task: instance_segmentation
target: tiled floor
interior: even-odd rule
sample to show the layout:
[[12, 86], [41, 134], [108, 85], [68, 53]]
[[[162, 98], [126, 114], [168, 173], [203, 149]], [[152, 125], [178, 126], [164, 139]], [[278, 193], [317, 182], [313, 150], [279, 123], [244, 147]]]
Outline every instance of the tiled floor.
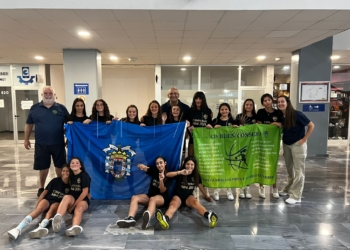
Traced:
[[[51, 228], [48, 236], [39, 240], [30, 240], [27, 233], [38, 226], [39, 219], [34, 220], [22, 233], [16, 241], [10, 240], [6, 232], [17, 225], [35, 206], [37, 186], [37, 172], [32, 170], [33, 152], [25, 150], [21, 144], [17, 147], [11, 144], [0, 144], [0, 249], [182, 249], [345, 249], [350, 248], [350, 223], [349, 166], [349, 148], [334, 142], [329, 148], [329, 159], [308, 159], [306, 169], [306, 180], [302, 203], [298, 205], [286, 205], [283, 198], [275, 200], [270, 195], [264, 200], [258, 198], [258, 191], [255, 185], [251, 187], [253, 198], [249, 200], [238, 200], [228, 201], [223, 191], [219, 202], [209, 203], [200, 198], [205, 207], [216, 212], [219, 217], [218, 226], [213, 229], [209, 229], [205, 220], [194, 211], [186, 208], [176, 213], [170, 224], [170, 229], [166, 231], [160, 230], [153, 217], [151, 227], [144, 231], [139, 227], [128, 229], [121, 229], [114, 225], [117, 219], [126, 217], [129, 207], [129, 201], [92, 201], [90, 209], [84, 215], [82, 226], [85, 231], [77, 237], [73, 238], [66, 237], [63, 230], [57, 234], [53, 233]], [[281, 188], [286, 180], [286, 173], [283, 159], [280, 158], [278, 171], [279, 175], [278, 183]], [[71, 223], [71, 215], [65, 215], [66, 227]], [[140, 207], [137, 219], [141, 218], [142, 208]], [[49, 179], [54, 177], [52, 170]]]

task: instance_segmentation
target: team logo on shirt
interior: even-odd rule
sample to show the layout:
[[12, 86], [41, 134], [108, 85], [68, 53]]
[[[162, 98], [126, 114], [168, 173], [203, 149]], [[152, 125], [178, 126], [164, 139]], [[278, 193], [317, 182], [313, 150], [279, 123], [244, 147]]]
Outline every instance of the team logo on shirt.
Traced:
[[78, 185], [79, 184], [81, 183], [81, 179], [79, 177], [77, 180]]
[[254, 119], [252, 119], [252, 123], [254, 123], [255, 125], [256, 121], [255, 119]]
[[273, 120], [275, 123], [278, 119], [278, 117], [277, 116], [273, 116]]
[[69, 193], [70, 189], [69, 188], [65, 188], [65, 192], [66, 194]]
[[130, 146], [126, 146], [122, 147], [120, 144], [117, 146], [111, 144], [106, 148], [102, 150], [107, 154], [105, 160], [105, 172], [108, 173], [112, 174], [112, 175], [116, 181], [123, 182], [126, 177], [131, 175], [131, 171], [132, 159], [136, 154], [136, 152], [130, 148], [132, 147]]
[[234, 142], [231, 147], [230, 152], [226, 152], [226, 155], [228, 157], [224, 159], [228, 161], [228, 163], [232, 168], [235, 172], [237, 169], [237, 168], [248, 169], [248, 165], [246, 161], [247, 160], [246, 155], [247, 150], [247, 146], [245, 146], [240, 149], [236, 152], [232, 152], [234, 147], [237, 143], [238, 142]]
[[204, 114], [203, 117], [205, 120], [209, 117], [208, 116], [207, 114]]
[[58, 113], [57, 110], [52, 110], [53, 115], [54, 114], [57, 114]]

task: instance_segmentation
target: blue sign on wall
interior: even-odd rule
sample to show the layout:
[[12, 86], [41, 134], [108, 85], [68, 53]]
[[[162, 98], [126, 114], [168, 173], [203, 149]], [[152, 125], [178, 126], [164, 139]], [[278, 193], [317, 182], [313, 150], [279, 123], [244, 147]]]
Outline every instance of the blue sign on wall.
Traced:
[[74, 83], [74, 95], [89, 95], [89, 84], [87, 83]]
[[325, 104], [303, 104], [303, 112], [324, 112], [325, 110]]

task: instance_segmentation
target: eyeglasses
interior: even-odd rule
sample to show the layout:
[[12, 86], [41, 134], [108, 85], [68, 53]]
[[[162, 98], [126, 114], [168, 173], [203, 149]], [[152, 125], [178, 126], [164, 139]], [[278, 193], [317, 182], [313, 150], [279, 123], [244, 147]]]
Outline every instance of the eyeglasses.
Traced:
[[172, 93], [169, 93], [169, 95], [179, 95], [179, 93], [174, 92], [170, 92]]

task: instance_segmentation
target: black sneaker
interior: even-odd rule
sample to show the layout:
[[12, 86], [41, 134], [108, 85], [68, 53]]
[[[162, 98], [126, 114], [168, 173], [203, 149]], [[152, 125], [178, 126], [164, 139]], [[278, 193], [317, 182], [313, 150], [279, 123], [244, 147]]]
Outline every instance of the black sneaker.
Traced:
[[165, 216], [160, 209], [157, 209], [156, 214], [156, 218], [160, 224], [163, 230], [165, 230], [169, 229], [169, 225], [167, 220]]
[[121, 228], [125, 228], [134, 227], [136, 226], [136, 222], [133, 217], [129, 216], [129, 217], [124, 218], [126, 219], [119, 220], [115, 223]]
[[209, 211], [208, 218], [209, 226], [210, 228], [214, 228], [215, 227], [217, 223], [218, 217], [215, 213], [216, 212]]
[[39, 188], [37, 194], [38, 199], [42, 193], [43, 193], [44, 189], [45, 188]]
[[141, 227], [143, 230], [147, 229], [149, 221], [150, 221], [150, 214], [148, 210], [146, 210], [143, 214], [143, 222]]

